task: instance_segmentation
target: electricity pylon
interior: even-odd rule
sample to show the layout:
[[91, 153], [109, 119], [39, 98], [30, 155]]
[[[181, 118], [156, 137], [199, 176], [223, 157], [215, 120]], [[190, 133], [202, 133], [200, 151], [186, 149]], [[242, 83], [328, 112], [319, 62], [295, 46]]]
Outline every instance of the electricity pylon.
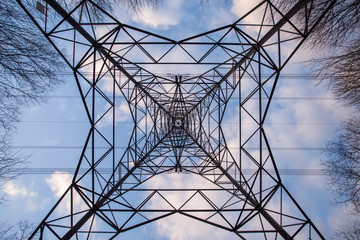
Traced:
[[[313, 0], [300, 0], [283, 12], [270, 1], [263, 1], [234, 23], [181, 40], [175, 40], [121, 23], [92, 1], [83, 1], [66, 9], [54, 0], [38, 2], [38, 10], [17, 0], [44, 35], [61, 55], [72, 70], [85, 108], [90, 127], [71, 185], [36, 229], [30, 239], [115, 239], [127, 231], [177, 214], [201, 221], [231, 232], [242, 239], [324, 239], [321, 234], [282, 183], [263, 124], [264, 124], [281, 70], [330, 8], [331, 4], [321, 12], [313, 10]], [[155, 180], [167, 173], [181, 175], [183, 182], [179, 187], [168, 182], [159, 187]], [[239, 123], [229, 131], [222, 125], [228, 118]], [[125, 128], [120, 122], [127, 117], [131, 118], [133, 128]], [[192, 174], [207, 181], [187, 182]], [[126, 105], [129, 112], [123, 110]]]

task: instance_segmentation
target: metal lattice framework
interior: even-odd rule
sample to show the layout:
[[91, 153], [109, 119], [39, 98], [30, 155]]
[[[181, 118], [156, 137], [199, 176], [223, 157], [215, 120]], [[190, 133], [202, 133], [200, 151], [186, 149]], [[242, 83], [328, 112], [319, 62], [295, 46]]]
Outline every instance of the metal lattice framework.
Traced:
[[[323, 239], [321, 234], [283, 185], [276, 167], [267, 136], [263, 127], [281, 70], [331, 6], [319, 15], [314, 14], [311, 0], [301, 0], [293, 5], [286, 13], [281, 12], [271, 1], [263, 1], [233, 24], [177, 41], [121, 23], [91, 1], [82, 1], [68, 11], [54, 0], [46, 0], [44, 15], [17, 0], [72, 69], [85, 109], [90, 127], [71, 185], [34, 232], [30, 239], [113, 239], [125, 232], [152, 222], [177, 214], [195, 219], [232, 232], [241, 239]], [[181, 176], [184, 185], [175, 188], [170, 182], [160, 187], [153, 181], [165, 173]], [[239, 122], [231, 131], [236, 137], [230, 137], [223, 125], [229, 116]], [[133, 127], [129, 129], [118, 123], [130, 114]], [[199, 178], [198, 182], [186, 183], [193, 174]], [[102, 169], [111, 169], [111, 174], [103, 173]]]

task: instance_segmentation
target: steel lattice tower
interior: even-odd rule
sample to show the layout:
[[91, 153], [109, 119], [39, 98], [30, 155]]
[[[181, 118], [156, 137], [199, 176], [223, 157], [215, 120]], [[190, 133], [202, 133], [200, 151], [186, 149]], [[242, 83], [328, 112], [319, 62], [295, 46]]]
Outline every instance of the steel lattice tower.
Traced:
[[[281, 70], [329, 9], [331, 5], [321, 13], [313, 11], [313, 0], [300, 0], [284, 13], [270, 1], [263, 1], [233, 24], [222, 27], [181, 40], [175, 40], [121, 23], [91, 1], [83, 1], [67, 10], [54, 0], [46, 0], [45, 10], [43, 14], [17, 0], [18, 2], [61, 55], [72, 70], [85, 108], [90, 127], [71, 185], [29, 239], [115, 239], [125, 232], [152, 222], [177, 214], [192, 218], [232, 232], [241, 239], [325, 239], [283, 185], [274, 160], [264, 126], [263, 127]], [[177, 188], [170, 184], [163, 184], [171, 187], [159, 187], [151, 181], [166, 173], [180, 174], [185, 182], [190, 174], [206, 180], [207, 184], [191, 183]], [[237, 109], [237, 148], [232, 149], [222, 124], [229, 108]], [[119, 108], [127, 104], [133, 125], [130, 133], [118, 124], [122, 113]], [[173, 195], [181, 192], [181, 198], [174, 200]], [[111, 174], [104, 173], [104, 169], [110, 169]], [[97, 15], [90, 14], [95, 10]]]

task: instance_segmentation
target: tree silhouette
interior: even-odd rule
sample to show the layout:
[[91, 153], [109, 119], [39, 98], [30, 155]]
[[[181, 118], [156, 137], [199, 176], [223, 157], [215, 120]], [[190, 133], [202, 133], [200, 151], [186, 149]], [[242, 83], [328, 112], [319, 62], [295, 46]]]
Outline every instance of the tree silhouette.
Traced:
[[[337, 0], [330, 12], [326, 15], [310, 37], [307, 42], [307, 46], [321, 53], [313, 61], [313, 65], [317, 75], [317, 80], [327, 84], [336, 98], [341, 101], [347, 106], [355, 107], [356, 110], [360, 108], [360, 1], [358, 0]], [[337, 137], [327, 143], [324, 153], [328, 157], [323, 160], [324, 169], [330, 178], [329, 185], [335, 194], [336, 202], [340, 204], [348, 204], [352, 206], [352, 213], [356, 214], [360, 214], [360, 116], [355, 114], [342, 124]], [[342, 226], [337, 233], [336, 239], [360, 239], [360, 232], [358, 227], [350, 229], [352, 225], [355, 226], [359, 221]], [[328, 4], [333, 0], [319, 0], [314, 2], [312, 11], [321, 11], [324, 5]], [[290, 1], [286, 0], [278, 0], [283, 8], [288, 7]]]
[[344, 122], [343, 128], [337, 138], [329, 142], [326, 147], [325, 152], [328, 157], [324, 164], [326, 171], [330, 177], [330, 187], [335, 193], [337, 197], [336, 199], [338, 203], [350, 203], [355, 214], [360, 212], [360, 133], [360, 120], [357, 116]]
[[43, 37], [41, 32], [28, 20], [26, 15], [18, 5], [15, 0], [0, 1], [0, 161], [0, 185], [18, 175], [19, 171], [26, 158], [12, 151], [11, 146], [12, 135], [20, 116], [21, 108], [44, 101], [46, 93], [57, 85], [63, 81], [57, 71], [62, 67], [62, 61], [55, 51], [53, 51], [49, 43]]

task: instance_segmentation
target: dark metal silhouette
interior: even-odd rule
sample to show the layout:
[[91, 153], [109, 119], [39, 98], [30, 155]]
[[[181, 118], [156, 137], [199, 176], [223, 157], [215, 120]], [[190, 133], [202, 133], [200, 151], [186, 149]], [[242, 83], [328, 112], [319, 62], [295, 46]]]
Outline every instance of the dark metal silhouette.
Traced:
[[[280, 72], [295, 52], [330, 8], [324, 9], [323, 16], [313, 15], [311, 1], [298, 1], [284, 14], [270, 1], [263, 1], [235, 23], [178, 41], [121, 23], [91, 1], [83, 1], [67, 10], [54, 0], [46, 0], [39, 13], [34, 7], [25, 6], [17, 1], [62, 56], [72, 70], [91, 126], [71, 185], [29, 239], [113, 239], [130, 230], [176, 214], [180, 214], [232, 232], [242, 239], [323, 239], [321, 234], [283, 185], [263, 126]], [[211, 184], [185, 184], [181, 187], [153, 187], [152, 180], [166, 173], [179, 174], [186, 181], [192, 173], [206, 180]], [[232, 130], [235, 135], [236, 147], [229, 145], [223, 124], [229, 115], [239, 123]], [[126, 116], [122, 109], [126, 103], [133, 123], [132, 130], [118, 123]], [[175, 201], [169, 194], [182, 193], [182, 199]], [[111, 174], [100, 172], [111, 167]]]

